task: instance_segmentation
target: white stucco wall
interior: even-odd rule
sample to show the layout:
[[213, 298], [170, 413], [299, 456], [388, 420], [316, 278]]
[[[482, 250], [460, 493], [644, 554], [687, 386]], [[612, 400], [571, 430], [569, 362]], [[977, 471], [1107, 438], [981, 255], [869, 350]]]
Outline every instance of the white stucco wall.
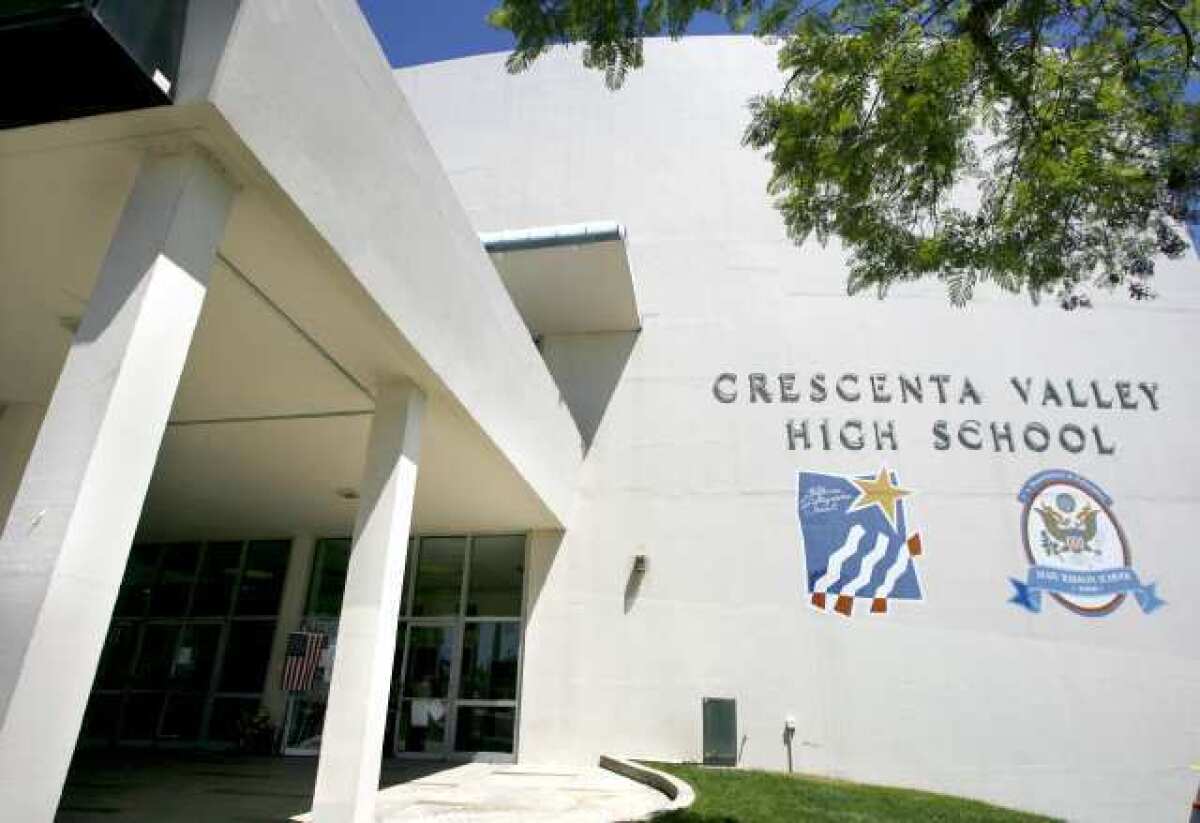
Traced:
[[[1101, 299], [1094, 311], [1072, 313], [986, 293], [966, 310], [953, 309], [936, 283], [904, 288], [885, 301], [844, 296], [845, 264], [837, 247], [791, 246], [764, 192], [767, 165], [739, 144], [748, 96], [777, 83], [771, 49], [747, 38], [702, 38], [647, 45], [647, 66], [614, 95], [570, 53], [551, 55], [523, 77], [506, 76], [499, 54], [398, 71], [397, 77], [478, 231], [604, 219], [624, 222], [644, 325], [586, 457], [571, 526], [559, 545], [542, 540], [534, 563], [538, 584], [525, 649], [520, 755], [526, 761], [590, 760], [600, 753], [695, 759], [701, 755], [701, 697], [736, 697], [746, 766], [785, 769], [784, 718], [796, 717], [796, 770], [954, 792], [1081, 820], [1182, 820], [1197, 785], [1186, 765], [1200, 759], [1200, 613], [1195, 599], [1200, 557], [1193, 544], [1200, 457], [1193, 421], [1200, 399], [1200, 377], [1187, 358], [1200, 340], [1200, 268], [1195, 257], [1160, 268], [1157, 303]], [[885, 461], [908, 489], [926, 549], [918, 564], [926, 600], [847, 619], [808, 607], [795, 501], [797, 470], [872, 475]], [[1048, 467], [1075, 470], [1111, 493], [1140, 577], [1156, 583], [1167, 606], [1145, 615], [1130, 598], [1106, 618], [1084, 618], [1048, 601], [1037, 615], [1006, 602], [1026, 569], [1016, 495], [1025, 479]], [[890, 375], [943, 373], [953, 376], [951, 402], [898, 403], [849, 402], [748, 403], [749, 372], [796, 372], [803, 387], [814, 372]], [[965, 420], [1097, 424], [1116, 454], [1048, 452], [934, 449], [933, 422]], [[1116, 379], [1159, 383], [1159, 410], [1024, 406], [1008, 381], [1012, 378], [1097, 380], [1111, 396]], [[898, 451], [787, 450], [786, 420], [894, 420]], [[647, 554], [651, 568], [628, 610], [624, 594], [633, 555]], [[711, 384], [720, 372], [737, 373], [741, 395], [735, 404], [716, 403]], [[956, 403], [963, 376], [982, 394], [982, 405]], [[589, 357], [556, 360], [586, 370]]]

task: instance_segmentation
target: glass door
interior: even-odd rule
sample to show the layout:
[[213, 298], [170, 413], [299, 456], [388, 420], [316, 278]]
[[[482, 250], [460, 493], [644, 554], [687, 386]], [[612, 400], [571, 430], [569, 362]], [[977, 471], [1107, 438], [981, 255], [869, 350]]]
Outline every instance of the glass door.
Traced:
[[520, 535], [460, 537], [426, 537], [415, 542], [408, 566], [408, 578], [398, 637], [398, 663], [393, 691], [394, 719], [394, 748], [397, 755], [423, 757], [465, 757], [487, 760], [510, 761], [515, 757], [523, 598], [525, 537]]
[[458, 626], [424, 622], [411, 622], [405, 628], [405, 635], [400, 639], [405, 650], [402, 666], [400, 699], [397, 706], [396, 729], [396, 753], [443, 756], [449, 752], [451, 739], [449, 735], [451, 684], [459, 637]]

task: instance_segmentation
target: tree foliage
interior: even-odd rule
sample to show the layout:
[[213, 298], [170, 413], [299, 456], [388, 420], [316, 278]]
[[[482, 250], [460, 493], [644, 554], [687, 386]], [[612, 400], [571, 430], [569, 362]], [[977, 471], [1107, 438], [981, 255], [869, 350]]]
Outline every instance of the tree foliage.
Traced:
[[517, 37], [508, 68], [520, 72], [555, 44], [582, 43], [585, 65], [603, 71], [609, 88], [619, 88], [628, 71], [643, 66], [643, 38], [658, 35], [680, 36], [698, 12], [719, 12], [735, 27], [780, 40], [781, 90], [752, 98], [744, 143], [766, 153], [774, 168], [769, 187], [793, 240], [840, 238], [850, 253], [849, 290], [885, 293], [891, 284], [928, 276], [943, 280], [954, 303], [966, 303], [981, 280], [1035, 298], [1053, 294], [1067, 309], [1088, 304], [1091, 287], [1124, 288], [1137, 300], [1150, 296], [1156, 256], [1179, 257], [1188, 248], [1177, 227], [1200, 197], [1200, 61], [1194, 32], [1200, 24], [1199, 0], [784, 0], [501, 0], [489, 19]]

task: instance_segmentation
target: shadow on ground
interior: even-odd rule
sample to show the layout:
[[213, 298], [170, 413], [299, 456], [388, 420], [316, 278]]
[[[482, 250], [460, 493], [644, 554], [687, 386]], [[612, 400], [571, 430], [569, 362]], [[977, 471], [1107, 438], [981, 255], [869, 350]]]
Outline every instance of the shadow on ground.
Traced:
[[[116, 751], [90, 751], [78, 753], [72, 764], [55, 820], [61, 823], [117, 823], [194, 823], [198, 821], [229, 821], [248, 822], [281, 821], [310, 809], [317, 764], [315, 758], [260, 757], [209, 753], [178, 753], [148, 750], [140, 752]], [[450, 768], [455, 764], [384, 760], [381, 787], [399, 784]]]

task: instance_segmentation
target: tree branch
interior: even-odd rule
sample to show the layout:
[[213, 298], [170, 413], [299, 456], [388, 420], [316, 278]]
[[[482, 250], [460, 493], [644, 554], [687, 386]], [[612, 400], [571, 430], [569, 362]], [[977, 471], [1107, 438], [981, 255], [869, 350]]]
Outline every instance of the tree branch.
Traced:
[[972, 4], [964, 21], [963, 27], [971, 41], [976, 47], [988, 68], [996, 78], [998, 86], [1014, 101], [1025, 117], [1031, 123], [1035, 122], [1033, 108], [1025, 91], [1020, 88], [1004, 64], [995, 42], [989, 30], [994, 16], [1004, 8], [1009, 0], [976, 0]]
[[1195, 69], [1200, 70], [1200, 65], [1195, 62], [1195, 42], [1191, 31], [1178, 10], [1163, 0], [1155, 0], [1156, 5], [1165, 12], [1168, 17], [1172, 18], [1178, 27], [1183, 38], [1185, 46], [1185, 64], [1188, 71]]

